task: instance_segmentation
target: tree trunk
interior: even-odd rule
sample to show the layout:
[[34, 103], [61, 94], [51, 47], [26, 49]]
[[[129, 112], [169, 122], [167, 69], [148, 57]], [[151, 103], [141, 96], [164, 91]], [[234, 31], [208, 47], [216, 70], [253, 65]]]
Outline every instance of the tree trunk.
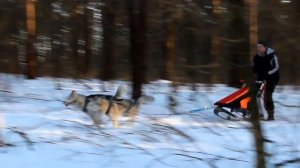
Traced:
[[248, 28], [246, 24], [244, 19], [245, 15], [245, 5], [244, 1], [240, 0], [239, 1], [235, 0], [230, 0], [228, 9], [230, 18], [228, 26], [228, 36], [229, 40], [225, 41], [227, 42], [229, 56], [228, 60], [230, 65], [228, 73], [229, 81], [228, 85], [235, 87], [240, 87], [240, 80], [245, 79], [248, 74], [249, 62], [248, 50], [249, 50], [249, 42], [248, 38], [249, 34]]
[[250, 56], [249, 58], [251, 62], [253, 56], [255, 55], [256, 51], [256, 46], [258, 39], [258, 6], [257, 0], [246, 0], [248, 1], [249, 11], [249, 32], [250, 50]]
[[103, 52], [104, 58], [103, 56], [102, 71], [102, 77], [105, 81], [113, 79], [114, 71], [114, 56], [115, 58], [114, 50], [115, 44], [114, 40], [115, 24], [115, 12], [114, 10], [115, 0], [107, 0], [103, 9]]
[[[74, 77], [76, 78], [81, 77], [81, 71], [80, 73], [81, 67], [81, 59], [80, 61], [78, 50], [79, 50], [79, 46], [78, 42], [80, 37], [80, 22], [79, 24], [80, 19], [79, 15], [76, 11], [77, 5], [76, 3], [72, 1], [72, 7], [73, 9], [71, 14], [72, 18], [72, 22], [71, 37], [71, 56], [75, 70], [74, 73], [75, 71]], [[58, 50], [56, 50], [59, 52], [62, 52]], [[60, 31], [59, 29], [56, 30]]]
[[[291, 23], [295, 23], [294, 27], [292, 30], [292, 32], [295, 32], [295, 41], [293, 44], [293, 48], [294, 50], [292, 51], [291, 55], [293, 55], [290, 59], [290, 65], [294, 65], [293, 66], [292, 70], [293, 69], [292, 73], [289, 73], [290, 77], [291, 75], [293, 79], [293, 84], [298, 85], [300, 85], [300, 79], [299, 77], [295, 78], [294, 76], [300, 76], [300, 70], [298, 67], [298, 65], [293, 63], [294, 61], [296, 62], [300, 62], [300, 58], [299, 58], [298, 54], [292, 54], [293, 53], [298, 53], [298, 52], [300, 49], [299, 45], [297, 44], [300, 44], [300, 22], [299, 18], [300, 14], [300, 1], [293, 1], [293, 19]], [[292, 75], [293, 73], [294, 75]]]
[[84, 67], [83, 72], [86, 76], [87, 75], [89, 70], [91, 57], [91, 42], [90, 44], [91, 36], [91, 30], [89, 28], [89, 21], [90, 11], [87, 6], [88, 5], [87, 1], [85, 5], [84, 16], [84, 29], [85, 45], [85, 50]]
[[176, 78], [175, 68], [176, 58], [176, 49], [175, 51], [176, 43], [176, 28], [177, 20], [176, 13], [174, 13], [172, 9], [170, 9], [169, 5], [171, 4], [164, 2], [165, 4], [162, 5], [163, 15], [162, 19], [163, 23], [163, 25], [162, 29], [164, 30], [164, 35], [163, 33], [164, 38], [163, 43], [163, 58], [164, 63], [163, 65], [164, 73], [166, 74], [163, 74], [164, 79], [165, 79], [176, 82]]
[[[50, 19], [49, 23], [51, 24], [50, 34], [51, 36], [51, 56], [50, 58], [52, 66], [52, 70], [53, 76], [58, 78], [62, 77], [64, 70], [63, 71], [62, 61], [62, 57], [64, 49], [63, 44], [63, 38], [61, 34], [61, 22], [62, 18], [59, 14], [55, 13], [52, 13]], [[72, 50], [73, 52], [73, 47]]]
[[[265, 154], [266, 156], [264, 149], [264, 138], [261, 126], [259, 114], [259, 110], [257, 106], [256, 99], [257, 88], [253, 82], [250, 86], [251, 100], [249, 105], [249, 109], [251, 113], [251, 117], [252, 131], [254, 139], [253, 138], [256, 150], [256, 167], [259, 168], [264, 168], [266, 167], [265, 162]], [[249, 81], [254, 81], [255, 79], [251, 78], [248, 78]]]
[[142, 84], [144, 83], [146, 78], [145, 79], [146, 63], [145, 64], [146, 56], [146, 39], [147, 41], [146, 32], [146, 14], [147, 0], [129, 0], [128, 3], [129, 14], [130, 30], [130, 53], [131, 59], [132, 77], [133, 87], [132, 98], [135, 99], [139, 98], [141, 95]]
[[161, 23], [162, 37], [161, 43], [162, 51], [162, 62], [160, 70], [160, 76], [163, 79], [170, 80], [168, 79], [167, 68], [167, 46], [166, 48], [167, 40], [167, 28], [168, 22], [167, 24], [168, 17], [168, 13], [166, 5], [162, 3], [160, 3], [161, 5], [161, 10], [162, 14], [161, 19], [162, 25]]
[[[266, 167], [265, 162], [264, 139], [263, 134], [260, 122], [259, 114], [259, 110], [257, 106], [256, 98], [257, 88], [254, 84], [251, 84], [250, 88], [251, 92], [251, 99], [249, 111], [250, 110], [252, 114], [251, 121], [253, 127], [252, 130], [254, 138], [256, 150], [256, 167], [259, 168], [264, 168]], [[252, 61], [252, 59], [256, 52], [256, 46], [258, 38], [257, 36], [258, 32], [258, 4], [257, 0], [246, 0], [248, 1], [249, 11], [249, 41], [250, 45], [249, 60]], [[256, 81], [254, 80], [253, 75], [249, 75], [248, 81]], [[252, 69], [249, 70], [249, 74], [251, 74], [252, 74]]]
[[[219, 20], [221, 12], [220, 6], [221, 0], [213, 0], [213, 10], [214, 24], [212, 28], [212, 40], [211, 49], [212, 63], [218, 65], [220, 64], [220, 36], [219, 32], [220, 32], [219, 28], [220, 24], [220, 20]], [[210, 82], [215, 83], [220, 82], [220, 77], [222, 70], [219, 66], [217, 66], [212, 69], [214, 69], [214, 73], [212, 75], [212, 81]]]
[[26, 3], [26, 10], [27, 22], [28, 38], [26, 44], [26, 55], [27, 71], [27, 75], [28, 79], [34, 79], [37, 75], [37, 54], [34, 45], [36, 37], [36, 6], [35, 1], [31, 0], [27, 0]]
[[175, 52], [175, 32], [176, 22], [175, 18], [172, 18], [168, 24], [167, 22], [166, 33], [166, 63], [167, 79], [168, 79], [175, 82], [176, 81], [175, 76], [176, 78], [175, 71], [175, 59], [176, 61]]

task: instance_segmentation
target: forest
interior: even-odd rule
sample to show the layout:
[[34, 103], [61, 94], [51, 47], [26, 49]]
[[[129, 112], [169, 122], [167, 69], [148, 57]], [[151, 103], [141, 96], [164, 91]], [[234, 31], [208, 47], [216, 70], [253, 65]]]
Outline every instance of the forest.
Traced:
[[258, 40], [265, 40], [270, 47], [274, 49], [279, 59], [281, 75], [280, 84], [300, 85], [298, 69], [299, 58], [296, 53], [299, 53], [300, 32], [300, 2], [293, 0], [238, 0], [142, 0], [42, 0], [0, 0], [0, 73], [25, 74], [29, 79], [42, 76], [77, 78], [95, 78], [107, 81], [117, 79], [134, 81], [138, 83], [145, 83], [159, 79], [164, 79], [180, 83], [224, 83], [234, 87], [242, 79], [247, 79], [251, 74], [251, 62], [256, 50], [256, 44]]
[[[299, 129], [299, 96], [300, 74], [299, 65], [300, 59], [297, 54], [300, 50], [300, 0], [291, 0], [0, 0], [0, 90], [1, 112], [5, 116], [0, 125], [4, 133], [0, 133], [0, 146], [6, 147], [13, 144], [6, 143], [7, 132], [18, 134], [30, 144], [45, 142], [51, 144], [63, 144], [72, 138], [72, 143], [80, 140], [83, 146], [96, 145], [101, 147], [98, 152], [102, 150], [102, 138], [107, 136], [108, 149], [135, 149], [146, 151], [145, 159], [151, 156], [150, 162], [168, 167], [170, 162], [160, 155], [169, 142], [177, 148], [166, 148], [170, 152], [167, 156], [178, 156], [195, 161], [190, 163], [183, 161], [183, 167], [201, 162], [210, 167], [223, 167], [223, 161], [230, 168], [232, 162], [237, 163], [238, 167], [248, 166], [262, 168], [272, 165], [279, 167], [291, 164], [299, 164], [299, 149], [294, 135]], [[240, 81], [245, 80], [249, 83], [254, 83], [254, 76], [252, 70], [252, 60], [260, 40], [265, 41], [270, 48], [274, 49], [279, 60], [280, 72], [279, 88], [275, 95], [276, 113], [278, 121], [268, 123], [260, 121], [256, 101], [250, 101], [251, 123], [242, 121], [234, 124], [215, 119], [211, 112], [207, 113], [192, 114], [185, 111], [192, 107], [197, 107], [204, 102], [211, 104], [216, 99], [229, 93], [233, 87], [240, 86]], [[132, 84], [131, 100], [137, 100], [146, 91], [154, 96], [155, 103], [145, 107], [138, 127], [116, 131], [104, 129], [94, 133], [93, 126], [83, 117], [76, 118], [76, 110], [62, 106], [63, 98], [74, 88], [85, 93], [102, 92], [108, 93], [106, 89], [93, 88], [100, 86], [99, 81], [111, 83], [110, 94], [116, 83]], [[35, 135], [33, 130], [18, 130], [30, 126], [33, 117], [48, 131]], [[153, 145], [151, 141], [158, 142], [167, 139], [163, 144], [155, 146], [159, 150], [152, 153], [144, 144]], [[1, 156], [9, 164], [14, 157], [11, 149], [7, 154], [1, 151]], [[220, 136], [231, 143], [215, 142], [215, 148], [208, 148], [212, 140], [221, 140]], [[226, 135], [227, 131], [235, 135], [233, 139], [239, 139], [238, 148], [232, 144], [232, 137]], [[214, 155], [215, 149], [219, 149], [231, 156]], [[46, 123], [52, 123], [56, 131], [63, 132], [57, 136]], [[255, 99], [255, 88], [251, 85], [251, 99]], [[195, 147], [200, 144], [206, 147], [207, 153]], [[57, 142], [44, 137], [58, 136]], [[171, 157], [171, 165], [176, 164], [177, 157]], [[202, 141], [204, 133], [198, 134], [199, 130], [205, 132], [206, 142]], [[250, 132], [253, 137], [253, 142], [246, 138]], [[123, 136], [135, 135], [130, 141]], [[27, 116], [19, 121], [20, 114]], [[30, 140], [29, 136], [35, 137], [36, 142]], [[182, 149], [179, 145], [188, 140]], [[207, 112], [212, 109], [203, 108], [202, 111]], [[70, 132], [76, 132], [76, 136], [70, 136]], [[10, 126], [4, 127], [5, 119]], [[239, 159], [236, 155], [244, 157], [246, 153], [246, 158]], [[67, 149], [67, 155], [74, 149]], [[245, 138], [248, 146], [244, 149]], [[173, 135], [178, 136], [180, 141], [176, 140]], [[141, 165], [150, 166], [145, 161]], [[190, 88], [181, 90], [185, 85]], [[66, 160], [66, 164], [75, 164]], [[188, 93], [192, 98], [185, 98]], [[83, 153], [87, 151], [79, 151], [74, 153]], [[37, 111], [38, 117], [32, 114]], [[129, 165], [134, 162], [123, 162]], [[51, 164], [53, 160], [47, 158]], [[30, 164], [36, 160], [29, 160]], [[136, 141], [141, 147], [135, 145]], [[221, 165], [216, 164], [221, 160]], [[137, 135], [134, 131], [140, 131]], [[150, 129], [149, 133], [144, 130]]]

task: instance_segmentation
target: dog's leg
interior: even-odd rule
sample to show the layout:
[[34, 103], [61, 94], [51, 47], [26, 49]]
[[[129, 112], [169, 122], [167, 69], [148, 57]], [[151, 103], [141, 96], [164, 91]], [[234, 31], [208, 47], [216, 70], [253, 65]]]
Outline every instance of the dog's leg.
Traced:
[[101, 113], [103, 112], [99, 112], [99, 113], [94, 120], [94, 121], [96, 125], [101, 125], [102, 123], [102, 117]]
[[[113, 122], [113, 126], [114, 128], [118, 128], [119, 127], [118, 122], [118, 117], [117, 115], [118, 111], [117, 104], [113, 102], [109, 102], [111, 101], [105, 99], [101, 99], [100, 104], [101, 107], [104, 113], [108, 115], [112, 121]], [[110, 104], [111, 103], [113, 104]]]
[[136, 117], [138, 113], [138, 109], [136, 107], [132, 107], [134, 108], [130, 109], [129, 113], [130, 119], [130, 126], [133, 126], [136, 119]]
[[94, 112], [89, 112], [88, 114], [93, 122], [94, 122], [95, 125], [101, 125], [102, 123], [102, 112], [101, 111], [98, 111]]
[[119, 112], [118, 105], [115, 103], [113, 103], [112, 106], [112, 116], [113, 124], [114, 128], [119, 128], [119, 124], [120, 110]]
[[95, 124], [96, 125], [101, 125], [102, 124], [102, 120], [100, 119], [93, 119], [93, 121]]

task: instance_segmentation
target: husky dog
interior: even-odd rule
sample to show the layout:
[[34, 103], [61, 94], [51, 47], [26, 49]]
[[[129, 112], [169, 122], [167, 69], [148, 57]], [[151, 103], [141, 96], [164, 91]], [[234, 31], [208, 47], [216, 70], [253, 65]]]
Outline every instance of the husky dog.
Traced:
[[147, 103], [153, 102], [154, 101], [154, 97], [144, 95], [142, 96], [136, 100], [124, 99], [115, 99], [111, 100], [107, 99], [99, 99], [99, 104], [102, 110], [105, 111], [106, 111], [106, 113], [111, 119], [115, 128], [117, 128], [119, 127], [119, 123], [118, 121], [120, 116], [129, 116], [130, 118], [131, 124], [132, 126], [134, 122], [139, 111], [141, 105]]
[[99, 103], [101, 99], [105, 99], [109, 101], [111, 101], [115, 99], [120, 99], [125, 92], [126, 92], [126, 88], [122, 86], [119, 86], [116, 93], [114, 96], [112, 95], [97, 94], [86, 96], [79, 94], [75, 91], [73, 90], [65, 102], [64, 101], [65, 106], [71, 105], [71, 104], [81, 109], [92, 119], [95, 124], [100, 125], [102, 120], [102, 117], [103, 113], [106, 113], [106, 111], [103, 111], [101, 107], [100, 108]]

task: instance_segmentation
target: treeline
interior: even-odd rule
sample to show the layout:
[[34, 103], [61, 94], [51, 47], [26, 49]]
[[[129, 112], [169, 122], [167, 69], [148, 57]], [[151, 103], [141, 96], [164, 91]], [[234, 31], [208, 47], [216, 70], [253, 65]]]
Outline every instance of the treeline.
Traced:
[[28, 0], [0, 0], [0, 72], [9, 73], [24, 74], [30, 78], [41, 76], [84, 78], [98, 78], [104, 80], [122, 79], [127, 80], [133, 80], [140, 83], [158, 79], [165, 79], [179, 82], [226, 83], [234, 86], [241, 79], [246, 79], [249, 74], [251, 66], [251, 58], [255, 52], [257, 39], [262, 39], [267, 41], [277, 52], [280, 62], [282, 84], [300, 84], [300, 79], [295, 77], [300, 75], [298, 67], [299, 60], [300, 24], [299, 26], [300, 5], [299, 1], [243, 0], [139, 0], [42, 0], [38, 1]]

